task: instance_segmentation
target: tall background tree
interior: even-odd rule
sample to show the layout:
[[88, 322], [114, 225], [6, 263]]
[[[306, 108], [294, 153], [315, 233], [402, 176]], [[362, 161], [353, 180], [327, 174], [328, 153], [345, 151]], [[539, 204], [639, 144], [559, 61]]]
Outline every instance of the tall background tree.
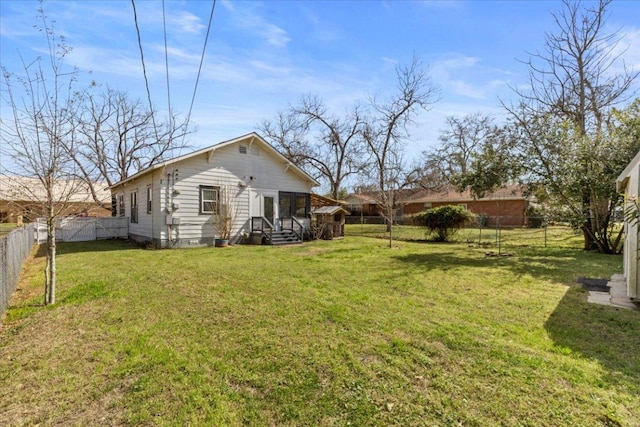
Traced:
[[58, 37], [44, 11], [41, 7], [38, 16], [40, 23], [39, 29], [46, 38], [47, 51], [43, 57], [30, 62], [23, 61], [23, 68], [20, 73], [9, 71], [3, 67], [2, 92], [3, 101], [12, 111], [0, 122], [2, 173], [13, 177], [18, 189], [42, 206], [46, 217], [47, 231], [47, 253], [45, 273], [44, 304], [54, 304], [56, 299], [56, 253], [55, 220], [65, 211], [71, 197], [79, 191], [82, 181], [78, 179], [72, 158], [66, 148], [66, 144], [74, 139], [75, 131], [72, 120], [78, 109], [74, 96], [77, 70], [67, 66], [64, 61], [71, 49], [62, 37]]
[[418, 59], [414, 58], [409, 65], [396, 67], [397, 85], [395, 93], [385, 101], [371, 100], [371, 115], [368, 119], [363, 135], [371, 160], [372, 166], [369, 170], [369, 178], [377, 185], [378, 202], [382, 209], [382, 214], [387, 222], [389, 234], [389, 246], [392, 247], [392, 236], [396, 198], [398, 191], [408, 183], [409, 172], [404, 161], [404, 150], [406, 142], [409, 136], [408, 127], [414, 123], [419, 112], [427, 110], [437, 98], [437, 89], [431, 82], [425, 68]]
[[623, 149], [611, 126], [612, 114], [616, 106], [623, 105], [633, 96], [632, 85], [639, 73], [620, 66], [618, 45], [621, 37], [617, 32], [607, 32], [605, 24], [610, 0], [586, 4], [564, 0], [562, 11], [553, 15], [556, 26], [555, 32], [546, 35], [544, 51], [531, 54], [527, 64], [529, 68], [528, 88], [513, 90], [522, 99], [518, 106], [505, 106], [511, 118], [512, 125], [521, 138], [519, 147], [528, 170], [530, 181], [543, 187], [551, 200], [565, 206], [573, 221], [584, 233], [584, 249], [596, 249], [605, 253], [615, 252], [611, 238], [612, 215], [618, 200], [614, 190], [612, 164], [631, 160], [622, 158]]
[[66, 145], [78, 169], [90, 188], [96, 202], [100, 203], [95, 185], [112, 185], [139, 171], [168, 158], [186, 147], [185, 137], [188, 133], [186, 120], [181, 121], [173, 113], [163, 120], [150, 107], [139, 100], [131, 100], [125, 92], [109, 88], [98, 94], [94, 93], [97, 88], [93, 87], [76, 94], [76, 102], [81, 106], [74, 118], [75, 138]]
[[424, 169], [423, 178], [420, 183], [423, 187], [433, 188], [443, 184], [451, 183], [456, 177], [467, 173], [471, 163], [487, 141], [494, 138], [498, 128], [494, 125], [494, 119], [488, 115], [477, 113], [460, 117], [452, 116], [446, 118], [448, 128], [440, 133], [438, 146], [423, 152], [424, 162]]
[[259, 126], [259, 130], [268, 141], [282, 152], [293, 162], [321, 181], [328, 184], [330, 197], [339, 199], [341, 190], [344, 190], [344, 183], [348, 178], [361, 172], [365, 163], [364, 158], [365, 151], [362, 136], [364, 118], [359, 107], [355, 106], [345, 111], [344, 115], [337, 115], [329, 112], [321, 99], [313, 95], [304, 95], [298, 104], [290, 106], [288, 110], [279, 112], [276, 119], [266, 120]]

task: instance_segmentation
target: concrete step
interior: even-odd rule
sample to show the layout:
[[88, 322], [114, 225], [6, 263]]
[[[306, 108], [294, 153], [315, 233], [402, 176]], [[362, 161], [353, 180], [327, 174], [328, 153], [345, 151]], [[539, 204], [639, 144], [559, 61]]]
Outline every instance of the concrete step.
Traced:
[[587, 300], [591, 303], [630, 309], [637, 310], [638, 306], [631, 301], [627, 296], [626, 282], [623, 275], [614, 275], [607, 284], [609, 287], [609, 292], [589, 291]]

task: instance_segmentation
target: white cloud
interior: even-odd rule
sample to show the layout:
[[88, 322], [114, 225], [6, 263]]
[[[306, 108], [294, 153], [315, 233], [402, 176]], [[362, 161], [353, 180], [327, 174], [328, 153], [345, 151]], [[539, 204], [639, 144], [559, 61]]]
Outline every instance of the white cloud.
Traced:
[[270, 45], [277, 47], [284, 47], [292, 40], [288, 36], [286, 31], [279, 27], [273, 24], [268, 23], [264, 23], [263, 32], [264, 30], [265, 37]]
[[169, 23], [176, 25], [183, 31], [187, 33], [197, 34], [198, 33], [205, 29], [205, 25], [201, 21], [199, 17], [188, 12], [181, 12], [174, 15], [170, 15]]
[[287, 32], [282, 28], [270, 22], [264, 18], [253, 8], [249, 7], [250, 3], [243, 3], [244, 8], [240, 9], [235, 8], [229, 9], [232, 13], [234, 25], [239, 28], [245, 33], [249, 33], [264, 40], [268, 45], [279, 48], [286, 47], [291, 40]]

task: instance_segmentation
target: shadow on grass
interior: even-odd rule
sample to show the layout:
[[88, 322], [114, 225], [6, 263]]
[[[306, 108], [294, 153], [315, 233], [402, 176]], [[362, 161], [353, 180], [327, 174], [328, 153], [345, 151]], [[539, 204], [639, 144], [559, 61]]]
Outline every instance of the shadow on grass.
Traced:
[[[127, 241], [116, 239], [110, 240], [101, 240], [81, 242], [60, 242], [56, 243], [56, 254], [59, 255], [89, 252], [101, 252], [114, 251], [133, 250], [140, 249], [139, 247]], [[34, 256], [37, 258], [42, 257], [46, 257], [47, 253], [47, 248], [46, 244], [41, 244], [38, 248]]]
[[575, 266], [568, 267], [577, 259], [569, 253], [571, 251], [562, 250], [560, 254], [533, 254], [522, 253], [515, 256], [487, 256], [481, 251], [470, 252], [465, 256], [460, 256], [460, 252], [416, 253], [391, 257], [401, 262], [411, 264], [416, 271], [429, 271], [437, 269], [445, 271], [460, 269], [494, 268], [498, 270], [503, 269], [507, 270], [518, 276], [527, 275], [560, 282], [565, 284], [571, 280]]
[[545, 328], [556, 345], [563, 349], [568, 349], [573, 353], [577, 353], [587, 358], [596, 360], [610, 372], [611, 376], [608, 380], [612, 382], [623, 382], [640, 394], [640, 354], [638, 350], [640, 346], [640, 312], [626, 309], [591, 304], [586, 302], [585, 291], [575, 288], [567, 292], [556, 308], [546, 321]]
[[[569, 288], [545, 323], [545, 329], [560, 353], [573, 354], [589, 359], [596, 360], [610, 373], [606, 381], [615, 384], [620, 384], [636, 393], [640, 392], [640, 312], [586, 303], [586, 292], [576, 285]], [[458, 252], [414, 253], [392, 257], [397, 260], [412, 265], [411, 270], [427, 272], [436, 269], [453, 271], [457, 269], [476, 271], [480, 268], [492, 267], [518, 276], [526, 274], [538, 279], [570, 285], [581, 275], [593, 274], [603, 277], [610, 277], [620, 259], [607, 255], [600, 255], [577, 250], [576, 249], [522, 249], [515, 252], [513, 257], [485, 257], [481, 251]]]

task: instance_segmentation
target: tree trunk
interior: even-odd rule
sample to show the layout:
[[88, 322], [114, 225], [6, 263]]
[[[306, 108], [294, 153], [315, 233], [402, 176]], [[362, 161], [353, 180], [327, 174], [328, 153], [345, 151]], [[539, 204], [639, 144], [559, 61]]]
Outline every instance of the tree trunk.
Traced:
[[55, 218], [48, 217], [47, 220], [47, 258], [45, 274], [45, 305], [50, 304], [55, 304], [56, 276], [56, 249], [55, 226]]

